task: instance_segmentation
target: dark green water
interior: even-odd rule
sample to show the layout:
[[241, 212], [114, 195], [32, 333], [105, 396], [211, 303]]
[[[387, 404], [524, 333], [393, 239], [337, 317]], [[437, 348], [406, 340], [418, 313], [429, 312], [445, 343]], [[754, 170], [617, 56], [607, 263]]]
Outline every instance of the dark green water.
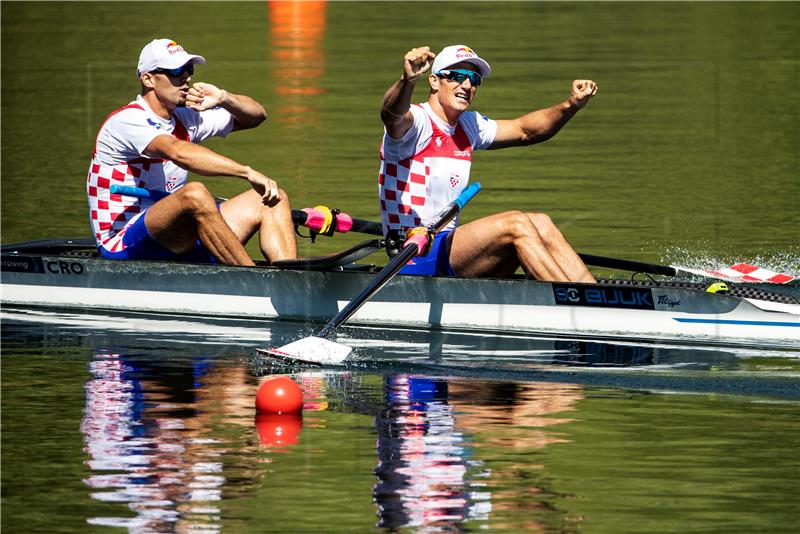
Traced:
[[[362, 360], [349, 368], [295, 374], [309, 404], [301, 422], [255, 420], [254, 389], [270, 370], [251, 360], [254, 347], [296, 339], [298, 324], [193, 324], [139, 317], [91, 318], [61, 314], [32, 317], [5, 309], [2, 318], [2, 530], [6, 532], [257, 532], [472, 531], [486, 528], [502, 532], [791, 532], [796, 530], [800, 476], [800, 371], [797, 351], [766, 353], [717, 349], [602, 344], [568, 339], [494, 338], [385, 330], [344, 330]], [[88, 234], [84, 179], [96, 131], [108, 113], [132, 100], [138, 88], [134, 70], [141, 46], [154, 37], [171, 37], [210, 60], [194, 77], [256, 97], [271, 113], [267, 125], [208, 145], [279, 180], [297, 208], [325, 203], [366, 219], [377, 219], [378, 109], [383, 90], [400, 74], [402, 55], [411, 46], [467, 43], [492, 64], [493, 74], [480, 89], [475, 108], [492, 118], [509, 118], [565, 99], [573, 78], [594, 78], [600, 93], [557, 137], [540, 146], [475, 154], [472, 174], [485, 188], [464, 214], [465, 221], [504, 209], [546, 210], [580, 251], [651, 261], [709, 263], [744, 260], [800, 274], [800, 110], [794, 105], [800, 72], [800, 3], [370, 3], [307, 4], [290, 25], [265, 3], [2, 2], [2, 163], [0, 227], [2, 242]], [[344, 249], [364, 236], [341, 236], [300, 247], [304, 256]], [[203, 178], [220, 197], [243, 191], [243, 181]]]
[[[403, 54], [412, 46], [427, 44], [436, 49], [453, 42], [466, 42], [492, 63], [493, 73], [480, 90], [474, 108], [493, 118], [510, 118], [566, 99], [572, 78], [590, 77], [599, 83], [599, 95], [554, 139], [539, 146], [476, 154], [473, 174], [486, 188], [465, 214], [467, 220], [505, 209], [541, 210], [552, 214], [579, 250], [649, 260], [684, 260], [704, 257], [751, 260], [800, 271], [800, 109], [792, 104], [800, 71], [800, 6], [796, 3], [443, 3], [331, 3], [315, 11], [310, 3], [289, 22], [271, 23], [266, 3], [182, 3], [168, 8], [130, 2], [52, 3], [15, 2], [2, 5], [2, 237], [4, 242], [55, 235], [87, 235], [84, 177], [97, 129], [109, 112], [132, 100], [139, 88], [133, 71], [143, 43], [157, 35], [168, 35], [209, 59], [194, 77], [257, 97], [268, 109], [271, 119], [259, 129], [212, 142], [212, 146], [273, 176], [288, 192], [297, 208], [326, 202], [365, 218], [377, 218], [376, 178], [381, 130], [377, 112], [383, 91], [400, 74]], [[207, 179], [216, 194], [227, 197], [243, 190], [244, 183], [230, 179]], [[302, 248], [303, 254], [327, 253], [360, 238], [353, 236]], [[156, 11], [159, 22], [149, 24], [144, 14]]]
[[114, 317], [5, 310], [3, 315], [2, 438], [3, 532], [104, 532], [114, 527], [136, 532], [361, 532], [372, 531], [445, 532], [489, 529], [502, 532], [792, 532], [796, 526], [800, 397], [800, 370], [796, 354], [607, 344], [560, 339], [482, 336], [367, 329], [345, 329], [342, 336], [356, 348], [356, 360], [344, 368], [293, 372], [306, 400], [303, 416], [255, 416], [254, 399], [259, 382], [275, 370], [253, 359], [254, 347], [297, 336], [298, 324], [260, 322], [209, 322], [141, 316]]

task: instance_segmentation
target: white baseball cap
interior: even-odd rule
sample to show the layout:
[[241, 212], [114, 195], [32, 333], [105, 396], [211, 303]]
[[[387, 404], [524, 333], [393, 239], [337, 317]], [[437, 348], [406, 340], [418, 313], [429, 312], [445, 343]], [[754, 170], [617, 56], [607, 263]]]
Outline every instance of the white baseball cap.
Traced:
[[170, 39], [155, 39], [144, 47], [140, 53], [137, 72], [140, 77], [142, 73], [152, 71], [158, 68], [172, 69], [180, 67], [188, 63], [199, 64], [207, 63], [204, 57], [187, 53], [181, 45]]
[[444, 48], [435, 58], [432, 68], [432, 73], [437, 74], [441, 71], [457, 63], [464, 62], [474, 63], [482, 77], [486, 77], [491, 73], [491, 69], [488, 63], [477, 55], [471, 48], [465, 45], [452, 45]]

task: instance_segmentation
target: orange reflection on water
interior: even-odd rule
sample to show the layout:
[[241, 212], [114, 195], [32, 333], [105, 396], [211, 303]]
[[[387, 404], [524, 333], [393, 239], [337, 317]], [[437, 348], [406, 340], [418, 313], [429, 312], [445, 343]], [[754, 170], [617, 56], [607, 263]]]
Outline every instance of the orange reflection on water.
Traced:
[[326, 91], [319, 84], [324, 75], [325, 58], [322, 47], [326, 24], [326, 0], [297, 1], [268, 1], [270, 24], [271, 51], [275, 84], [274, 91], [279, 96], [275, 116], [279, 122], [294, 124], [315, 122], [319, 119], [314, 98]]

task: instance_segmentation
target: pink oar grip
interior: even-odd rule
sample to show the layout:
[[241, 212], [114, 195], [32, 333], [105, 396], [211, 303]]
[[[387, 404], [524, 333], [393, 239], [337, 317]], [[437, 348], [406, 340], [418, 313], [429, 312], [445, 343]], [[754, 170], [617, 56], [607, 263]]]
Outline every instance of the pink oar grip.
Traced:
[[428, 236], [426, 232], [418, 232], [406, 238], [404, 244], [404, 248], [408, 246], [412, 243], [416, 243], [418, 246], [418, 254], [416, 255], [421, 255], [426, 249], [428, 241]]
[[319, 211], [312, 208], [304, 208], [301, 210], [307, 214], [307, 219], [304, 225], [309, 228], [313, 230], [318, 231], [323, 228], [325, 221], [325, 215]]
[[347, 232], [351, 230], [353, 226], [353, 219], [348, 214], [344, 213], [340, 213], [336, 215], [336, 225], [335, 230], [342, 233]]

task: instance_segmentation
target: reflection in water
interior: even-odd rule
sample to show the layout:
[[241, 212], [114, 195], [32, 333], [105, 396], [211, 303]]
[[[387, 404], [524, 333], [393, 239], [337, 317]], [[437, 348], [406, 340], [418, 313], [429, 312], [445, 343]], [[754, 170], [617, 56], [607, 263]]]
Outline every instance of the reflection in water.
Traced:
[[[226, 392], [228, 410], [241, 405], [241, 393], [250, 389], [242, 385], [241, 370], [213, 373], [204, 360], [195, 361], [189, 372], [171, 373], [168, 384], [148, 379], [157, 373], [119, 354], [99, 352], [90, 364], [91, 378], [85, 386], [85, 411], [81, 426], [89, 458], [87, 463], [93, 473], [84, 481], [93, 491], [92, 498], [106, 502], [126, 503], [137, 514], [133, 517], [92, 517], [87, 520], [90, 524], [128, 528], [132, 532], [160, 532], [190, 530], [217, 532], [221, 529], [219, 504], [225, 479], [221, 458], [225, 451], [220, 440], [205, 435], [208, 417], [194, 391]], [[186, 404], [195, 407], [187, 410]]]
[[453, 407], [457, 426], [474, 437], [474, 455], [493, 459], [491, 476], [486, 482], [492, 486], [492, 528], [511, 531], [546, 531], [548, 525], [564, 525], [576, 520], [555, 504], [569, 498], [552, 489], [552, 484], [544, 474], [545, 465], [537, 463], [537, 451], [554, 444], [572, 443], [552, 426], [573, 422], [571, 418], [556, 415], [577, 410], [577, 402], [584, 398], [582, 386], [575, 384], [467, 381], [450, 382], [449, 402]]
[[770, 356], [776, 353], [748, 348], [738, 349], [710, 346], [699, 346], [606, 340], [598, 341], [530, 335], [451, 331], [402, 329], [387, 330], [370, 327], [351, 329], [345, 342], [356, 349], [357, 356], [365, 360], [402, 361], [422, 362], [444, 366], [452, 370], [454, 365], [465, 367], [487, 367], [519, 371], [527, 369], [557, 369], [562, 366], [592, 368], [682, 368], [705, 369], [712, 368], [739, 369], [742, 357]]
[[273, 63], [274, 89], [278, 97], [278, 103], [275, 115], [277, 121], [283, 123], [289, 128], [302, 129], [319, 122], [319, 116], [315, 105], [316, 97], [325, 91], [319, 84], [324, 75], [325, 56], [322, 49], [326, 23], [326, 0], [293, 1], [268, 1], [270, 23], [271, 51]]
[[419, 376], [397, 375], [386, 379], [387, 409], [378, 416], [376, 423], [379, 430], [378, 451], [379, 463], [375, 471], [380, 481], [374, 488], [375, 499], [379, 506], [379, 526], [391, 528], [410, 526], [427, 528], [456, 524], [468, 518], [486, 520], [491, 509], [490, 495], [474, 489], [469, 479], [480, 475], [475, 472], [483, 467], [480, 461], [468, 461], [469, 450], [460, 431], [455, 427], [452, 407], [447, 404], [447, 382]]
[[[480, 452], [497, 446], [506, 449], [504, 456], [514, 458], [514, 451], [528, 452], [555, 443], [568, 442], [545, 428], [572, 420], [564, 418], [552, 418], [552, 414], [573, 410], [575, 402], [582, 398], [579, 386], [535, 383], [485, 382], [472, 383], [464, 380], [448, 380], [401, 374], [385, 378], [387, 408], [377, 416], [379, 463], [375, 471], [379, 481], [374, 488], [374, 496], [379, 508], [379, 526], [387, 528], [414, 527], [426, 532], [449, 531], [466, 521], [487, 521], [499, 511], [527, 510], [536, 505], [526, 496], [542, 493], [535, 480], [524, 476], [530, 465], [530, 459], [523, 456], [519, 462], [502, 463], [499, 470], [487, 468]], [[519, 482], [529, 486], [520, 491]], [[495, 435], [493, 429], [505, 429]]]
[[255, 417], [255, 426], [261, 444], [268, 447], [274, 447], [281, 451], [284, 447], [298, 444], [299, 437], [303, 424], [303, 419], [301, 413], [258, 413]]
[[[70, 525], [114, 526], [136, 532], [258, 532], [280, 523], [270, 531], [365, 532], [379, 524], [392, 531], [470, 531], [484, 528], [509, 532], [575, 532], [585, 526], [594, 531], [648, 531], [658, 521], [697, 523], [702, 530], [718, 530], [721, 516], [749, 531], [781, 532], [797, 521], [784, 496], [795, 495], [798, 355], [752, 351], [695, 350], [649, 345], [613, 351], [613, 346], [581, 340], [554, 350], [554, 340], [446, 334], [444, 338], [384, 330], [368, 339], [358, 339], [362, 360], [347, 368], [304, 371], [295, 376], [304, 390], [305, 412], [300, 431], [298, 421], [258, 422], [252, 403], [259, 379], [251, 367], [252, 348], [261, 344], [241, 329], [235, 338], [202, 335], [197, 325], [171, 334], [136, 315], [127, 329], [67, 316], [13, 315], [2, 309], [3, 449], [3, 531], [42, 532], [77, 530]], [[294, 324], [268, 323], [268, 337], [281, 340], [298, 329]], [[206, 331], [234, 329], [240, 321], [213, 320]], [[84, 452], [68, 446], [80, 425], [85, 441]], [[85, 479], [89, 491], [72, 491], [77, 477]], [[439, 357], [426, 352], [432, 343], [442, 348]], [[638, 393], [642, 391], [670, 391], [669, 395]], [[609, 508], [609, 487], [617, 505]], [[364, 337], [367, 329], [347, 329]]]

